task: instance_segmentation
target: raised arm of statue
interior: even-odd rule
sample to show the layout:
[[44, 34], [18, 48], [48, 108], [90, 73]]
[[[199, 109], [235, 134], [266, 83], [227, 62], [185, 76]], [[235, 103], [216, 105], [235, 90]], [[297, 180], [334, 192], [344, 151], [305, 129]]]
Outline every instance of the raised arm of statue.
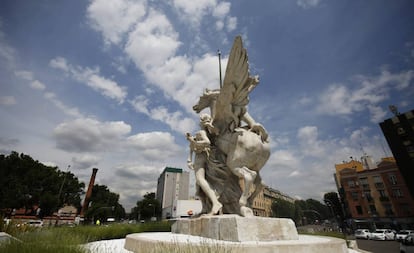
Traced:
[[262, 141], [268, 142], [268, 134], [265, 128], [260, 124], [255, 121], [247, 111], [243, 114], [242, 119], [248, 126], [250, 131], [257, 133], [260, 137], [261, 136]]

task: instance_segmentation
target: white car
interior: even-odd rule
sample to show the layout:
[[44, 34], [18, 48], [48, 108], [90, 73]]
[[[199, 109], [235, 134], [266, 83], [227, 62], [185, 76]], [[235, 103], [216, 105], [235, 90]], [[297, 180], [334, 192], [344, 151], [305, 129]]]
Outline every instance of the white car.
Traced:
[[413, 234], [414, 234], [414, 230], [400, 230], [396, 235], [395, 240], [400, 241], [404, 240], [408, 235]]
[[43, 226], [43, 221], [39, 220], [31, 220], [26, 223], [28, 226], [35, 227], [39, 227], [39, 228]]
[[387, 229], [376, 229], [375, 231], [371, 233], [370, 239], [377, 240], [394, 240], [395, 234], [393, 230]]
[[355, 238], [360, 239], [368, 239], [366, 240], [370, 239], [371, 231], [370, 233], [369, 229], [357, 229], [355, 232]]
[[400, 244], [400, 253], [414, 253], [414, 234], [413, 234], [406, 236], [406, 237]]

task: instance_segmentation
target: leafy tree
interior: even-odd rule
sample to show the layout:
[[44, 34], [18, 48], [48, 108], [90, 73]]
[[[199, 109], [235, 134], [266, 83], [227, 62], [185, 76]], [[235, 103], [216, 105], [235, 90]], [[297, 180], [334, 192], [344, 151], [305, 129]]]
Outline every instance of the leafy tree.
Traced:
[[150, 219], [150, 218], [155, 216], [157, 218], [161, 216], [161, 205], [157, 199], [154, 197], [156, 196], [154, 192], [149, 193], [147, 192], [143, 197], [143, 199], [138, 201], [136, 206], [131, 210], [131, 218], [141, 220], [141, 219], [146, 220]]
[[330, 209], [332, 213], [332, 214], [337, 221], [340, 226], [343, 227], [343, 222], [345, 219], [345, 215], [343, 211], [341, 202], [337, 193], [335, 192], [329, 192], [324, 195], [324, 201], [326, 204]]
[[124, 218], [125, 218], [125, 210], [119, 202], [119, 195], [110, 191], [107, 186], [98, 184], [93, 186], [92, 193], [90, 200], [90, 206], [87, 211], [85, 215], [86, 219], [95, 221], [95, 220], [99, 219], [104, 222], [108, 217], [112, 217], [118, 220]]
[[272, 205], [272, 210], [274, 217], [283, 218], [289, 218], [294, 219], [295, 217], [295, 204], [288, 201], [281, 199], [277, 199], [279, 200], [274, 201]]
[[35, 205], [40, 205], [41, 212], [40, 216], [50, 215], [64, 204], [73, 205], [80, 209], [80, 196], [83, 192], [84, 184], [79, 182], [77, 178], [70, 172], [62, 172], [56, 167], [47, 166], [33, 159], [28, 155], [11, 152], [8, 156], [4, 155], [0, 155], [0, 210], [24, 208], [29, 209]]

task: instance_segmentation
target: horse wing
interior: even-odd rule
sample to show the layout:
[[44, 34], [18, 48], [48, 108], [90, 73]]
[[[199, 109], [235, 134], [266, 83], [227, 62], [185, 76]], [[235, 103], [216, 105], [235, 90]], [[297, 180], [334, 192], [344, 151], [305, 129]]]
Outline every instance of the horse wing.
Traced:
[[[245, 111], [245, 106], [249, 103], [248, 95], [257, 83], [254, 79], [249, 76], [249, 68], [247, 50], [243, 46], [241, 36], [237, 36], [232, 47], [226, 69], [223, 86], [217, 99], [216, 110], [213, 123], [215, 127], [219, 129], [220, 132], [227, 128], [232, 128], [231, 125], [238, 126], [241, 118]], [[238, 111], [235, 107], [242, 108]]]

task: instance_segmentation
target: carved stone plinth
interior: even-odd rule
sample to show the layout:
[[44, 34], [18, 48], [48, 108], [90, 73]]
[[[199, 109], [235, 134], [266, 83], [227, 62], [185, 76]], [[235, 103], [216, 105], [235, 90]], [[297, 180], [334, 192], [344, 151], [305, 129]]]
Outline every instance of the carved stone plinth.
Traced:
[[253, 217], [243, 217], [236, 215], [221, 215], [219, 216], [208, 216], [191, 219], [180, 219], [175, 222], [172, 227], [172, 233], [185, 234], [220, 240], [237, 242], [250, 241], [264, 241], [287, 240], [298, 240], [298, 234], [295, 225], [291, 219], [277, 218]]

